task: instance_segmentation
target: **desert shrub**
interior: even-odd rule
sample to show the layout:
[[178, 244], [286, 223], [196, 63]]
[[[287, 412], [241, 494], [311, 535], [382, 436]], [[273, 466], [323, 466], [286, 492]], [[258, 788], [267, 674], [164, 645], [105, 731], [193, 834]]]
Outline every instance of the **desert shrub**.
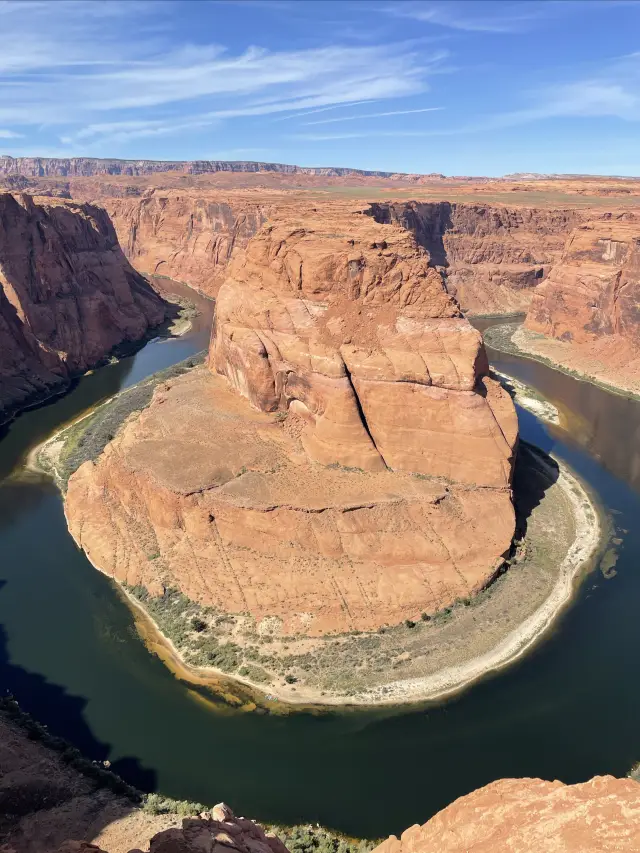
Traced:
[[146, 813], [154, 815], [167, 814], [176, 814], [183, 817], [196, 816], [205, 811], [206, 807], [200, 803], [181, 800], [177, 800], [155, 793], [145, 795], [142, 805], [142, 808]]

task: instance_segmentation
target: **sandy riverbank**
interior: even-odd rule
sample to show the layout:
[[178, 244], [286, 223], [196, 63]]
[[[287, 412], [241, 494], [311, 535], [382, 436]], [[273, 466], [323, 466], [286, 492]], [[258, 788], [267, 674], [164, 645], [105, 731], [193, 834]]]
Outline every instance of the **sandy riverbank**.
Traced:
[[[484, 332], [485, 344], [491, 348], [539, 362], [551, 368], [565, 373], [577, 380], [591, 383], [609, 392], [630, 398], [640, 400], [640, 359], [623, 359], [615, 365], [606, 364], [595, 356], [590, 346], [570, 343], [553, 339], [526, 329], [521, 323], [507, 322], [491, 327]], [[598, 346], [606, 346], [606, 339], [603, 339]]]

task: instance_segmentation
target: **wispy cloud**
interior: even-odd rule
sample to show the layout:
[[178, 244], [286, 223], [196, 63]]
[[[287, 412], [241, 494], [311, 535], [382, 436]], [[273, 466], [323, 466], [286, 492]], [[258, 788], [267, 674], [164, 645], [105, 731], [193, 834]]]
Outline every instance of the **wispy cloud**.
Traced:
[[[29, 127], [57, 127], [62, 144], [94, 150], [108, 143], [122, 143], [141, 138], [175, 135], [192, 129], [214, 127], [227, 120], [258, 116], [282, 117], [422, 94], [429, 89], [429, 77], [440, 70], [447, 55], [442, 49], [430, 52], [412, 42], [365, 45], [332, 44], [293, 50], [272, 50], [256, 46], [234, 52], [219, 44], [180, 44], [166, 29], [173, 3], [124, 2], [116, 0], [101, 4], [79, 0], [59, 0], [55, 3], [0, 1], [0, 28], [3, 33], [3, 49], [0, 53], [0, 123], [15, 135]], [[128, 31], [135, 31], [135, 39], [127, 38]]]
[[357, 115], [345, 116], [329, 119], [320, 120], [302, 123], [306, 126], [327, 124], [348, 121], [383, 117], [440, 111], [445, 108], [439, 107], [398, 110], [387, 111]]
[[514, 3], [501, 2], [490, 7], [481, 5], [475, 0], [453, 0], [431, 3], [418, 0], [418, 2], [397, 2], [381, 7], [380, 11], [395, 17], [409, 19], [462, 31], [493, 33], [512, 33], [524, 31], [541, 16], [543, 4], [524, 0]]
[[310, 110], [298, 111], [285, 116], [280, 116], [271, 120], [277, 122], [294, 119], [308, 115], [321, 113], [332, 110], [341, 109], [358, 105], [373, 103], [373, 100], [362, 100], [360, 101], [355, 101], [342, 103]]
[[371, 132], [371, 130], [340, 133], [304, 133], [292, 134], [291, 138], [299, 140], [314, 141], [324, 141], [365, 138], [406, 137], [426, 137], [441, 134], [428, 131], [415, 131], [398, 129], [396, 130]]
[[22, 134], [17, 133], [13, 131], [6, 129], [0, 129], [0, 138], [5, 139], [12, 139], [21, 138]]
[[529, 93], [528, 98], [530, 105], [521, 109], [488, 117], [487, 121], [494, 127], [505, 127], [549, 118], [586, 118], [593, 117], [622, 119], [628, 121], [640, 121], [640, 51], [614, 60], [606, 64], [598, 71], [582, 79], [561, 82]]

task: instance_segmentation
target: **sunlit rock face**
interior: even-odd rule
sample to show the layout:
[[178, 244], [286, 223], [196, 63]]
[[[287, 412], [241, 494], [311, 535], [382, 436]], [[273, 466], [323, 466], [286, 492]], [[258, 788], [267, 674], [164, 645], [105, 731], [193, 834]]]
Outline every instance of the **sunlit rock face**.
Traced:
[[405, 830], [399, 838], [392, 836], [375, 849], [374, 853], [495, 853], [502, 850], [511, 853], [635, 853], [640, 847], [640, 787], [636, 781], [605, 776], [594, 778], [587, 782], [568, 786], [559, 781], [550, 782], [537, 779], [507, 779], [499, 780], [458, 799], [422, 826], [416, 825]]
[[211, 353], [211, 367], [228, 378], [233, 387], [262, 411], [292, 410], [308, 422], [302, 440], [310, 460], [376, 471], [390, 469], [445, 477], [456, 482], [495, 487], [508, 487], [517, 425], [511, 400], [489, 377], [481, 336], [469, 325], [444, 287], [440, 273], [429, 264], [429, 255], [404, 228], [380, 224], [363, 215], [332, 217], [324, 214], [277, 221], [262, 229], [230, 267], [228, 277], [219, 294]]

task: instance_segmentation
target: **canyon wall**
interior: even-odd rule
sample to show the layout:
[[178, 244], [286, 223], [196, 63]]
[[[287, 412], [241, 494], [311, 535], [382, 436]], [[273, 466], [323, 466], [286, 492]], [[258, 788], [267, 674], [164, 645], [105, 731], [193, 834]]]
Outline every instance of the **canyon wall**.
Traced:
[[371, 215], [381, 222], [397, 222], [414, 233], [418, 242], [430, 252], [431, 263], [441, 269], [445, 277], [447, 289], [458, 301], [464, 311], [474, 314], [496, 314], [526, 311], [536, 289], [560, 256], [568, 233], [583, 216], [579, 211], [445, 202], [421, 202], [371, 204]]
[[144, 198], [124, 199], [107, 198], [103, 201], [118, 234], [120, 244], [131, 263], [140, 271], [152, 275], [164, 275], [183, 282], [207, 295], [215, 295], [226, 273], [226, 266], [235, 247], [243, 248], [274, 209], [267, 196], [264, 201], [252, 200], [240, 197], [226, 199], [221, 193], [188, 193], [177, 191], [150, 191]]
[[595, 380], [636, 394], [640, 393], [640, 226], [640, 217], [631, 212], [606, 215], [582, 223], [570, 233], [561, 257], [551, 271], [549, 276], [536, 290], [523, 327], [515, 332], [512, 340], [522, 351], [545, 359]]
[[165, 317], [165, 304], [125, 259], [118, 245], [115, 232], [105, 211], [93, 206], [34, 199], [26, 195], [0, 194], [0, 405], [0, 419], [4, 419], [17, 409], [67, 384], [70, 375], [84, 370], [100, 361], [116, 344], [141, 338], [149, 327], [160, 323]]
[[551, 337], [580, 344], [592, 342], [604, 336], [611, 338], [611, 346], [619, 339], [640, 345], [640, 219], [628, 214], [621, 218], [586, 222], [572, 232], [565, 246], [561, 257], [547, 280], [535, 293], [526, 321], [527, 328]]
[[[443, 202], [374, 203], [361, 208], [382, 224], [396, 223], [413, 233], [418, 243], [428, 251], [431, 263], [445, 278], [447, 289], [457, 300], [465, 312], [476, 314], [523, 312], [527, 310], [534, 291], [560, 256], [567, 236], [582, 215], [578, 212]], [[148, 190], [142, 198], [104, 198], [102, 202], [108, 210], [125, 253], [137, 269], [148, 274], [158, 273], [183, 281], [208, 295], [215, 295], [225, 276], [225, 268], [235, 247], [244, 248], [266, 219], [304, 209], [306, 202], [266, 191], [258, 199], [254, 194], [211, 191]], [[335, 209], [335, 203], [321, 201], [317, 207]], [[352, 206], [345, 202], [342, 211], [347, 213]]]
[[393, 172], [371, 171], [339, 167], [302, 167], [294, 165], [264, 162], [242, 161], [213, 161], [209, 160], [185, 161], [123, 160], [80, 157], [76, 158], [16, 157], [5, 155], [0, 157], [0, 175], [22, 175], [26, 177], [67, 177], [103, 175], [123, 175], [138, 176], [173, 171], [188, 174], [202, 174], [220, 172], [274, 172], [288, 174], [300, 174], [334, 176], [351, 176], [391, 177]]

